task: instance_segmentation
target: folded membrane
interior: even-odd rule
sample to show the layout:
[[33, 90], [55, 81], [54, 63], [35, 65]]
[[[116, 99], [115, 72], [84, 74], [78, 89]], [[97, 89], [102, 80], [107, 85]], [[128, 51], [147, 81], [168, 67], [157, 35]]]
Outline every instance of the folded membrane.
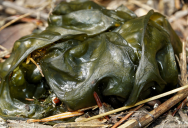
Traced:
[[[27, 110], [28, 103], [24, 101], [25, 98], [40, 97], [44, 91], [48, 89], [45, 85], [47, 84], [60, 100], [71, 110], [75, 110], [97, 104], [94, 100], [93, 93], [95, 90], [106, 101], [112, 104], [129, 105], [135, 104], [138, 100], [142, 100], [150, 95], [162, 93], [163, 91], [175, 88], [178, 80], [178, 75], [177, 66], [175, 61], [174, 54], [178, 55], [181, 51], [181, 44], [180, 40], [173, 30], [168, 22], [163, 15], [150, 11], [145, 16], [137, 17], [134, 13], [122, 5], [115, 10], [108, 10], [90, 1], [82, 3], [76, 2], [65, 3], [65, 2], [60, 3], [54, 10], [50, 16], [49, 21], [49, 25], [45, 30], [40, 33], [35, 33], [24, 37], [15, 42], [11, 56], [5, 62], [0, 64], [0, 75], [1, 79], [0, 92], [0, 116], [12, 116], [21, 115], [25, 117], [36, 118], [40, 118], [48, 115], [40, 113], [47, 113], [55, 109], [50, 104], [46, 105], [36, 104], [30, 103]], [[45, 78], [41, 78], [39, 71], [32, 64], [26, 65], [26, 59], [30, 54], [40, 66]], [[35, 58], [36, 53], [41, 53]]]

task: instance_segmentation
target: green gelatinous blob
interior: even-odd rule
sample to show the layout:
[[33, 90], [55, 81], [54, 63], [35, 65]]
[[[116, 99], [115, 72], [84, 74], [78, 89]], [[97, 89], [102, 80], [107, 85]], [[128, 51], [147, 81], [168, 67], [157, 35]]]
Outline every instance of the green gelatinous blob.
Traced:
[[18, 87], [23, 86], [24, 86], [26, 82], [25, 77], [24, 79], [24, 75], [21, 69], [20, 70], [18, 66], [13, 72], [11, 77], [9, 85], [10, 84], [12, 86], [20, 86]]
[[[50, 89], [58, 97], [69, 110], [75, 110], [96, 104], [92, 93], [96, 91], [105, 102], [109, 102], [114, 106], [131, 105], [152, 95], [161, 93], [167, 90], [175, 88], [178, 80], [178, 72], [174, 54], [180, 54], [182, 45], [180, 40], [164, 16], [151, 10], [145, 16], [137, 17], [134, 13], [122, 5], [115, 10], [108, 10], [90, 1], [82, 2], [72, 2], [68, 3], [64, 2], [60, 3], [53, 11], [49, 18], [49, 25], [45, 30], [40, 33], [36, 33], [23, 37], [15, 42], [11, 56], [5, 62], [0, 64], [0, 75], [1, 79], [0, 90], [0, 116], [13, 116], [20, 115], [31, 118], [41, 118], [49, 115], [53, 110], [53, 114], [58, 113], [61, 109], [57, 107], [53, 107], [51, 102], [52, 94], [47, 93]], [[30, 54], [41, 68], [44, 75], [43, 79], [37, 67], [33, 63], [26, 64], [26, 59]], [[44, 103], [38, 102], [31, 102], [25, 101], [25, 98], [34, 98], [38, 99], [42, 97], [46, 99]], [[41, 56], [35, 57], [36, 53], [42, 52]]]
[[41, 73], [40, 75], [39, 69], [35, 66], [37, 65], [31, 64], [27, 64], [23, 63], [22, 65], [22, 69], [26, 78], [29, 83], [36, 84], [40, 82], [42, 78]]

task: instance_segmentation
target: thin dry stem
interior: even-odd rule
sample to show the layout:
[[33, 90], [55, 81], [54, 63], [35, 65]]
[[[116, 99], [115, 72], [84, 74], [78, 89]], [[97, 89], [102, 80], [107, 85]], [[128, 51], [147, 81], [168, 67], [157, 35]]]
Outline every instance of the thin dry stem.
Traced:
[[0, 28], [0, 31], [14, 23], [19, 20], [30, 15], [32, 13], [27, 13], [23, 15], [22, 15], [17, 18], [13, 20], [12, 20]]
[[182, 66], [181, 67], [181, 78], [184, 84], [185, 83], [186, 85], [187, 81], [187, 68], [186, 55], [186, 46], [185, 42], [182, 42], [183, 44], [182, 48], [181, 61], [180, 61]]
[[180, 61], [177, 55], [175, 53], [175, 57], [179, 65], [180, 67], [181, 65]]
[[182, 17], [186, 16], [188, 13], [188, 9], [186, 10], [184, 10], [176, 12], [175, 14], [168, 19], [170, 23], [171, 22], [172, 22], [176, 20], [181, 18]]
[[133, 0], [129, 0], [129, 3], [134, 4], [145, 9], [149, 11], [149, 10], [153, 10], [157, 12], [159, 12], [159, 11], [147, 5], [140, 2], [141, 1]]
[[174, 116], [178, 110], [184, 107], [188, 100], [188, 98], [187, 96], [184, 100], [176, 109], [172, 114], [172, 116]]
[[34, 99], [26, 98], [25, 99], [25, 100], [30, 101], [34, 101]]
[[0, 58], [1, 58], [11, 53], [11, 50], [7, 50], [9, 51], [1, 51], [0, 54]]
[[142, 117], [138, 120], [134, 120], [134, 119], [128, 121], [119, 127], [120, 128], [134, 128], [132, 127], [136, 128], [143, 127], [150, 123], [157, 118], [162, 114], [168, 110], [176, 104], [182, 100], [187, 96], [188, 96], [188, 88], [185, 89], [179, 92], [175, 95], [156, 108], [150, 112], [146, 115]]
[[90, 109], [98, 108], [98, 106], [96, 105], [94, 106], [93, 106], [85, 108], [79, 109], [78, 112], [82, 112]]
[[36, 66], [41, 74], [42, 76], [43, 78], [44, 76], [42, 72], [42, 70], [38, 64], [31, 58], [29, 58]]
[[[22, 6], [20, 6], [16, 4], [14, 3], [16, 2], [4, 1], [3, 0], [2, 4], [4, 7], [9, 8], [16, 10], [16, 12], [19, 12], [20, 14], [24, 14], [32, 12], [36, 12], [36, 13], [32, 13], [31, 16], [33, 17], [37, 17], [37, 11], [37, 10], [26, 8]], [[40, 12], [40, 17], [44, 19], [45, 20], [47, 20], [48, 16], [48, 14], [43, 12]], [[42, 4], [40, 1], [38, 6], [41, 6], [41, 8], [47, 4], [45, 3], [50, 3], [48, 2], [44, 2], [43, 0]]]
[[44, 5], [44, 6], [34, 11], [26, 13], [27, 14], [22, 15], [17, 18], [12, 20], [0, 28], [0, 31], [14, 23], [19, 20], [30, 15], [39, 11], [43, 9], [48, 5], [51, 4], [49, 2], [45, 4]]
[[130, 117], [134, 112], [135, 111], [136, 111], [141, 108], [144, 104], [140, 105], [139, 106], [135, 108], [129, 113], [119, 121], [114, 125], [113, 126], [112, 128], [116, 128], [118, 126]]
[[30, 62], [31, 55], [30, 53], [27, 57], [26, 62], [26, 64], [29, 64]]
[[83, 115], [85, 110], [88, 110], [96, 107], [97, 106], [92, 106], [90, 107], [84, 108], [77, 111], [71, 112], [67, 112], [55, 115], [45, 118], [41, 119], [31, 119], [27, 120], [28, 123], [35, 122], [45, 122], [57, 120], [66, 118], [73, 117], [81, 115]]
[[4, 50], [2, 51], [0, 51], [0, 58], [1, 58], [11, 53], [11, 49], [9, 50], [4, 47], [0, 45], [0, 49]]
[[67, 112], [60, 114], [56, 115], [41, 119], [31, 119], [27, 120], [27, 123], [38, 122], [44, 122], [53, 121], [61, 119], [70, 118], [68, 117], [73, 117], [81, 115], [85, 114], [83, 113], [85, 112], [80, 112], [77, 111], [73, 112]]
[[136, 103], [135, 105], [131, 106], [126, 106], [113, 110], [99, 115], [88, 118], [80, 121], [80, 122], [84, 122], [95, 119], [108, 115], [118, 112], [131, 108], [137, 106], [148, 102], [154, 100], [164, 97], [177, 92], [185, 89], [188, 88], [188, 85], [184, 85], [186, 86], [180, 87], [179, 88], [163, 93], [158, 95], [144, 100]]
[[6, 48], [1, 45], [0, 44], [0, 48], [5, 51], [8, 51]]

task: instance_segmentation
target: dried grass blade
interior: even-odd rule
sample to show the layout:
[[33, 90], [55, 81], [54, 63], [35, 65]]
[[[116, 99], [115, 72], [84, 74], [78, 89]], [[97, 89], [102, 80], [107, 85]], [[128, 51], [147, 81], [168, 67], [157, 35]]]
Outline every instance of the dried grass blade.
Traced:
[[108, 128], [112, 126], [110, 125], [98, 123], [84, 122], [72, 122], [70, 123], [62, 123], [54, 125], [54, 127], [52, 128], [83, 128], [81, 127], [88, 128]]
[[96, 105], [94, 106], [93, 106], [85, 108], [79, 109], [78, 112], [81, 112], [91, 109], [99, 107]]
[[23, 15], [22, 15], [15, 19], [9, 22], [0, 28], [0, 31], [9, 26], [15, 22], [19, 20], [32, 14], [33, 13], [27, 13]]
[[38, 64], [31, 58], [29, 58], [36, 66], [41, 74], [42, 76], [43, 78], [44, 76], [42, 72], [42, 70]]
[[5, 57], [7, 55], [11, 53], [11, 49], [9, 49], [9, 50], [4, 47], [1, 45], [0, 44], [0, 49], [4, 50], [2, 51], [0, 51], [0, 58]]
[[136, 111], [141, 108], [144, 104], [140, 105], [139, 106], [135, 108], [129, 113], [119, 121], [116, 123], [115, 122], [115, 126], [114, 124], [112, 128], [116, 128], [118, 126], [130, 117], [134, 112], [135, 111]]
[[5, 50], [3, 51], [8, 51], [6, 48], [0, 45], [0, 49]]
[[27, 123], [36, 122], [47, 122], [56, 120], [63, 119], [71, 117], [80, 116], [78, 115], [83, 115], [84, 113], [85, 112], [81, 112], [75, 111], [77, 112], [67, 112], [60, 114], [56, 115], [41, 119], [31, 119], [27, 120]]
[[161, 98], [166, 96], [177, 92], [185, 89], [188, 88], [188, 85], [184, 85], [186, 86], [180, 87], [179, 88], [166, 92], [161, 94], [150, 98], [144, 100], [136, 103], [135, 105], [131, 106], [126, 106], [113, 110], [99, 115], [88, 118], [80, 121], [80, 122], [84, 122], [94, 119], [102, 117], [108, 115], [118, 112], [131, 108], [135, 106], [137, 106], [148, 102], [154, 100]]
[[0, 31], [14, 23], [19, 20], [30, 15], [39, 11], [43, 9], [48, 5], [51, 3], [48, 2], [45, 4], [40, 8], [34, 11], [32, 11], [20, 16], [17, 18], [9, 22], [0, 28]]
[[184, 84], [188, 83], [187, 82], [187, 68], [186, 55], [186, 43], [184, 42], [182, 42], [183, 46], [182, 47], [182, 53], [180, 54], [181, 56], [180, 63], [181, 61], [181, 70], [180, 68], [181, 72], [181, 78]]
[[176, 104], [182, 100], [186, 97], [188, 96], [188, 88], [186, 89], [185, 89], [179, 92], [175, 95], [169, 99], [153, 110], [149, 112], [151, 114], [148, 114], [142, 117], [138, 120], [132, 119], [133, 120], [129, 120], [123, 124], [119, 127], [117, 128], [134, 128], [132, 127], [136, 128], [143, 127], [147, 125], [157, 118], [162, 114], [168, 110]]
[[57, 120], [66, 118], [73, 117], [81, 115], [83, 115], [85, 110], [93, 109], [94, 108], [98, 106], [96, 105], [94, 106], [93, 106], [85, 108], [80, 109], [77, 111], [71, 112], [67, 112], [59, 114], [45, 118], [41, 119], [31, 119], [27, 120], [28, 123], [35, 122], [45, 122]]
[[[95, 90], [93, 94], [99, 108], [99, 114], [101, 110], [103, 113], [105, 112], [104, 107], [100, 99], [100, 98], [96, 92], [95, 93]], [[104, 117], [108, 120], [109, 120], [109, 117], [107, 116]]]
[[30, 62], [31, 54], [29, 54], [26, 60], [26, 64], [29, 64]]

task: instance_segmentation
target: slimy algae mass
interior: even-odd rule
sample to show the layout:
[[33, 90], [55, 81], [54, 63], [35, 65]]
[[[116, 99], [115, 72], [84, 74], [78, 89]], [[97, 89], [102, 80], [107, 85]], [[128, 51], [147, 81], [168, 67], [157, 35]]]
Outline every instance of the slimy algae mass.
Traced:
[[[45, 30], [40, 33], [34, 33], [28, 36], [23, 37], [15, 42], [11, 56], [5, 62], [0, 64], [0, 75], [1, 79], [0, 90], [0, 115], [9, 117], [20, 116], [31, 118], [40, 118], [57, 113], [63, 109], [59, 106], [53, 107], [51, 101], [52, 95], [56, 95], [69, 110], [76, 110], [96, 104], [93, 95], [93, 91], [97, 92], [104, 101], [116, 107], [126, 105], [132, 105], [141, 100], [153, 94], [158, 94], [176, 87], [178, 79], [178, 72], [174, 54], [179, 55], [182, 46], [180, 40], [164, 16], [151, 10], [145, 16], [137, 17], [134, 13], [122, 5], [115, 10], [108, 10], [98, 5], [91, 1], [81, 3], [79, 2], [69, 2], [71, 3], [62, 2], [55, 8], [49, 18], [49, 25]], [[42, 70], [43, 78], [38, 68], [31, 62], [27, 65], [28, 58], [32, 58], [39, 66]], [[24, 99], [34, 97], [37, 99], [44, 98], [44, 102], [37, 101], [29, 102]]]

